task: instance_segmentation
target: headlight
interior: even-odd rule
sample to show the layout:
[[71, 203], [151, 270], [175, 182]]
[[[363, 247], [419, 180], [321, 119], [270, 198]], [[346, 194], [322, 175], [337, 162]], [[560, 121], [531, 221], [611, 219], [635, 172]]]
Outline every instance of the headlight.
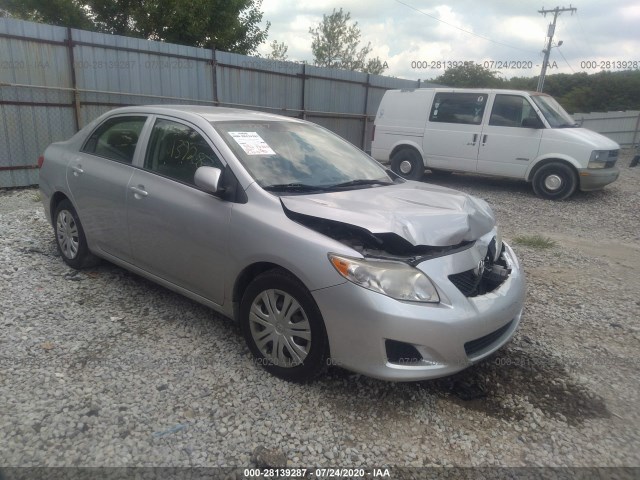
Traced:
[[609, 151], [607, 150], [602, 151], [594, 150], [591, 154], [589, 161], [588, 168], [592, 169], [595, 168], [604, 168], [607, 161], [608, 161], [608, 157]]
[[437, 303], [441, 300], [431, 280], [419, 270], [401, 262], [364, 260], [365, 259], [357, 259], [329, 254], [329, 259], [336, 270], [345, 278], [355, 284], [398, 300], [429, 303]]

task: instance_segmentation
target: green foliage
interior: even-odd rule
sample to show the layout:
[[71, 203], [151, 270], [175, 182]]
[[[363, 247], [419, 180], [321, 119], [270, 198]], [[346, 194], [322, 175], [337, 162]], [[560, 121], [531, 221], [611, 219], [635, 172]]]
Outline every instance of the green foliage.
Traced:
[[70, 27], [194, 46], [218, 49], [243, 54], [251, 54], [268, 36], [269, 22], [264, 30], [260, 29], [263, 14], [260, 10], [262, 0], [83, 0], [3, 0], [6, 9], [13, 17]]
[[498, 72], [493, 71], [478, 64], [468, 64], [447, 69], [444, 73], [433, 80], [434, 82], [448, 86], [462, 88], [504, 88], [504, 80], [498, 77]]
[[314, 56], [314, 65], [323, 67], [343, 69], [379, 74], [388, 67], [378, 58], [367, 60], [367, 56], [371, 51], [370, 43], [360, 48], [360, 40], [361, 34], [357, 22], [350, 24], [350, 12], [344, 12], [341, 7], [339, 11], [334, 10], [331, 15], [323, 15], [323, 19], [316, 28], [310, 28], [309, 32], [312, 36], [312, 52]]
[[387, 67], [383, 63], [379, 57], [375, 57], [368, 60], [363, 70], [366, 73], [377, 75], [381, 75]]
[[44, 23], [48, 23], [82, 29], [91, 29], [92, 24], [88, 17], [87, 12], [83, 10], [83, 4], [75, 0], [3, 0], [3, 4], [2, 9], [6, 11], [10, 16], [26, 20]]
[[[545, 79], [544, 92], [555, 97], [569, 113], [584, 113], [601, 111], [634, 110], [640, 110], [640, 70], [626, 70], [613, 72], [605, 71], [593, 74], [582, 72], [571, 74], [559, 74], [547, 75]], [[539, 77], [514, 77], [508, 80], [499, 78], [496, 72], [487, 69], [480, 65], [474, 64], [455, 67], [447, 70], [432, 81], [452, 87], [487, 88], [498, 88], [535, 91]]]
[[287, 52], [289, 47], [285, 45], [284, 42], [278, 42], [275, 40], [273, 40], [270, 45], [272, 51], [265, 57], [272, 60], [282, 61], [286, 61], [288, 58]]

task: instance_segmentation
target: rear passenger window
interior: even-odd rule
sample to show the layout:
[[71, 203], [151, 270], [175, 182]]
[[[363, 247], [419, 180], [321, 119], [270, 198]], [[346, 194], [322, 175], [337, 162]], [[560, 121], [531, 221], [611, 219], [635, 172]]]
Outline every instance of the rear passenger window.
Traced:
[[130, 164], [132, 162], [141, 131], [146, 121], [146, 117], [142, 116], [118, 116], [107, 120], [96, 129], [87, 140], [82, 149], [83, 152], [93, 154], [121, 162]]
[[487, 95], [480, 93], [455, 93], [441, 92], [435, 94], [433, 103], [429, 119], [432, 122], [453, 123], [479, 125], [482, 121], [483, 116], [486, 103]]
[[224, 169], [223, 165], [204, 138], [193, 129], [183, 124], [159, 118], [154, 125], [144, 163], [144, 168], [162, 175], [193, 185], [195, 172], [200, 166], [210, 166]]
[[537, 120], [538, 118], [536, 113], [526, 98], [518, 95], [512, 95], [498, 94], [495, 98], [490, 117], [489, 125], [513, 127], [522, 127], [522, 122], [526, 119]]

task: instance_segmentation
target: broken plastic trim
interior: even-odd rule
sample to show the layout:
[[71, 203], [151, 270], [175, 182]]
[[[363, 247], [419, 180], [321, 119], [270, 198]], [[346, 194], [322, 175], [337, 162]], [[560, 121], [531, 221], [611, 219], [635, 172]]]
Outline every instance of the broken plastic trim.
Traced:
[[370, 258], [401, 261], [411, 266], [415, 266], [426, 260], [448, 255], [471, 248], [476, 241], [467, 241], [454, 246], [438, 247], [419, 245], [415, 246], [400, 236], [394, 233], [381, 233], [375, 234], [364, 228], [345, 223], [298, 213], [289, 210], [282, 204], [283, 209], [288, 218], [315, 231], [340, 242], [354, 249], [365, 257]]

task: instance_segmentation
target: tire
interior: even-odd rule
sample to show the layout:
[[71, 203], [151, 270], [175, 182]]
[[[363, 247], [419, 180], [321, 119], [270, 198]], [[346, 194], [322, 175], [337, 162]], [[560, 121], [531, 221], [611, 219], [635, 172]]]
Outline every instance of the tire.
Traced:
[[80, 221], [74, 208], [69, 200], [63, 200], [57, 205], [54, 215], [54, 227], [55, 239], [58, 251], [66, 264], [75, 269], [80, 269], [93, 266], [99, 263], [99, 259], [89, 251], [85, 235]]
[[404, 178], [410, 180], [420, 180], [424, 174], [424, 163], [420, 154], [415, 150], [411, 148], [404, 148], [392, 154], [391, 163], [391, 167], [392, 171]]
[[571, 196], [576, 190], [578, 182], [577, 176], [573, 169], [565, 163], [556, 162], [552, 162], [544, 165], [537, 170], [532, 181], [534, 192], [539, 196], [546, 199], [555, 200], [564, 200]]
[[239, 313], [240, 324], [247, 344], [257, 362], [270, 373], [287, 381], [302, 382], [312, 380], [326, 368], [329, 351], [327, 335], [321, 314], [311, 294], [301, 283], [285, 272], [278, 270], [271, 270], [256, 277], [248, 286], [241, 301]]

